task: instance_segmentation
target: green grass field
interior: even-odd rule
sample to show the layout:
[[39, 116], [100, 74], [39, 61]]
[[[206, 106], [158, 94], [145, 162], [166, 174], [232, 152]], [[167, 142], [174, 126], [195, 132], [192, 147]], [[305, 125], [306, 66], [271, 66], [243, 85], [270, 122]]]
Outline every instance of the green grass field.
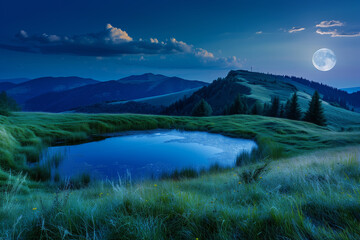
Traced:
[[[105, 115], [26, 113], [15, 113], [9, 117], [0, 117], [0, 187], [0, 239], [273, 239], [360, 239], [360, 233], [360, 177], [359, 156], [360, 132], [354, 131], [339, 132], [304, 122], [258, 116], [240, 115], [199, 118], [120, 114], [116, 115]], [[33, 181], [24, 175], [31, 173], [26, 161], [38, 161], [38, 155], [45, 146], [64, 143], [68, 144], [85, 142], [99, 134], [130, 130], [144, 130], [158, 128], [206, 131], [234, 137], [250, 138], [267, 147], [267, 155], [278, 158], [261, 170], [265, 163], [261, 161], [212, 173], [206, 173], [195, 179], [148, 181], [139, 183], [123, 182], [93, 182], [86, 188], [75, 190], [63, 188], [59, 191], [53, 183]]]

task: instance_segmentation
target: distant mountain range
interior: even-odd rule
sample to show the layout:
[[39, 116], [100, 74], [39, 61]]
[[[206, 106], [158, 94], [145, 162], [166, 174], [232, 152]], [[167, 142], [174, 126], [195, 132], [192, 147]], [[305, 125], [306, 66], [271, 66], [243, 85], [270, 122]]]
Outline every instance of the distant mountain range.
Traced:
[[7, 79], [0, 79], [0, 83], [7, 82], [17, 84], [25, 82], [31, 80], [30, 78], [11, 78]]
[[360, 91], [360, 87], [353, 87], [351, 88], [344, 88], [340, 89], [343, 90], [351, 94], [352, 93], [359, 92]]
[[92, 79], [88, 79], [77, 77], [44, 77], [31, 80], [18, 84], [6, 82], [0, 84], [0, 90], [4, 90], [20, 104], [25, 111], [37, 111], [58, 112], [67, 111], [78, 107], [112, 101], [123, 101], [169, 94], [195, 89], [209, 84], [204, 82], [184, 79], [176, 77], [169, 77], [162, 75], [157, 75], [150, 73], [140, 75], [135, 75], [115, 80], [100, 82]]
[[270, 102], [272, 97], [278, 96], [283, 104], [294, 92], [298, 93], [301, 108], [305, 111], [315, 89], [320, 93], [323, 100], [326, 113], [329, 118], [329, 122], [334, 126], [342, 122], [347, 122], [347, 125], [355, 125], [352, 119], [359, 118], [359, 114], [348, 110], [360, 111], [360, 92], [349, 93], [343, 90], [301, 78], [267, 74], [238, 70], [240, 71], [230, 71], [226, 78], [216, 80], [210, 84], [203, 82], [149, 73], [141, 75], [135, 75], [115, 80], [100, 82], [95, 80], [76, 77], [50, 77], [38, 78], [17, 84], [9, 82], [0, 82], [0, 90], [4, 90], [18, 102], [25, 111], [68, 112], [107, 113], [135, 113], [181, 115], [190, 115], [192, 109], [197, 102], [203, 98], [211, 105], [214, 115], [222, 115], [238, 94], [245, 95], [250, 107], [256, 102], [262, 104]]
[[24, 82], [16, 85], [11, 88], [7, 89], [7, 94], [14, 98], [18, 103], [23, 104], [28, 100], [43, 94], [46, 93], [52, 93], [64, 91], [75, 88], [87, 85], [92, 84], [98, 83], [98, 81], [92, 79], [88, 79], [77, 77], [43, 77]]
[[7, 82], [0, 82], [0, 92], [5, 91], [16, 86], [16, 85], [15, 83]]

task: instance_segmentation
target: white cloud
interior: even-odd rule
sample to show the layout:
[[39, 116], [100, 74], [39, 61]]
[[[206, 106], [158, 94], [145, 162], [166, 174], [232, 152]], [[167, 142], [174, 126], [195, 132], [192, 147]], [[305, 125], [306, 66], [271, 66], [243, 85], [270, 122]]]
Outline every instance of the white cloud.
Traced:
[[[174, 38], [171, 38], [170, 40], [170, 44], [171, 43], [175, 46], [179, 47], [183, 52], [192, 52], [193, 46], [191, 45], [189, 45], [182, 41], [178, 41]], [[164, 44], [163, 42], [160, 44]]]
[[156, 38], [150, 38], [151, 43], [159, 43], [158, 39]]
[[24, 38], [28, 38], [28, 35], [26, 31], [22, 30], [20, 30], [19, 35]]
[[259, 31], [255, 33], [255, 34], [259, 35], [263, 33], [262, 31]]
[[195, 51], [195, 55], [199, 57], [208, 58], [214, 58], [214, 54], [210, 52], [209, 52], [206, 50], [201, 48], [197, 48]]
[[112, 42], [127, 41], [132, 41], [133, 39], [128, 35], [126, 31], [124, 31], [119, 28], [114, 27], [110, 24], [107, 24], [106, 28], [109, 32], [109, 40], [114, 41]]
[[344, 26], [344, 23], [341, 22], [336, 20], [333, 20], [329, 21], [323, 21], [316, 25], [316, 27], [322, 28], [337, 27]]
[[306, 29], [303, 27], [299, 28], [301, 27], [294, 27], [291, 29], [287, 31], [290, 33], [294, 33], [298, 32], [303, 31]]
[[356, 33], [340, 33], [335, 29], [336, 30], [322, 31], [321, 29], [317, 29], [316, 32], [317, 34], [324, 35], [330, 35], [332, 37], [360, 37], [360, 32]]
[[44, 34], [43, 32], [42, 37], [48, 41], [49, 42], [56, 42], [61, 40], [61, 38], [59, 36], [55, 35], [47, 35], [45, 32]]

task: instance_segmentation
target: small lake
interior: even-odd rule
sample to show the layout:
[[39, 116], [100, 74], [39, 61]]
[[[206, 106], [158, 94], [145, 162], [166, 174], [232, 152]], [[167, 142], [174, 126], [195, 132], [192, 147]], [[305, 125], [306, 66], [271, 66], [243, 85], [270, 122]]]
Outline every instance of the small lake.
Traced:
[[77, 145], [49, 147], [44, 154], [42, 162], [54, 156], [61, 156], [61, 161], [55, 171], [59, 173], [62, 178], [75, 176], [84, 173], [88, 173], [92, 178], [103, 179], [113, 179], [131, 174], [131, 179], [144, 179], [154, 177], [158, 177], [163, 173], [170, 173], [177, 169], [192, 168], [199, 170], [208, 168], [212, 165], [217, 164], [221, 166], [234, 166], [237, 155], [244, 151], [250, 151], [257, 146], [255, 142], [250, 140], [226, 137], [222, 135], [203, 132], [193, 132], [173, 130], [154, 130], [150, 131], [138, 131], [122, 133], [116, 136], [110, 137], [100, 141], [92, 142]]

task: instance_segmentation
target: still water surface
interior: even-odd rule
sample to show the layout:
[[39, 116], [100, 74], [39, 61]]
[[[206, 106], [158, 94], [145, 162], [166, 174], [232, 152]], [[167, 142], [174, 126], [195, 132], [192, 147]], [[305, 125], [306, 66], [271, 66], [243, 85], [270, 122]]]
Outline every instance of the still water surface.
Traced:
[[99, 141], [75, 145], [50, 147], [44, 155], [43, 161], [55, 154], [63, 156], [58, 168], [55, 171], [59, 173], [62, 178], [75, 176], [83, 173], [87, 173], [94, 178], [98, 178], [103, 179], [108, 178], [112, 179], [124, 176], [130, 172], [132, 179], [145, 179], [151, 177], [157, 177], [165, 172], [170, 173], [176, 169], [180, 170], [184, 168], [205, 169], [216, 163], [222, 166], [233, 166], [237, 155], [244, 151], [251, 151], [257, 144], [251, 140], [226, 137], [219, 134], [214, 134], [203, 132], [192, 132], [173, 130], [156, 130], [152, 131], [130, 132], [123, 133], [119, 136], [112, 137]]

